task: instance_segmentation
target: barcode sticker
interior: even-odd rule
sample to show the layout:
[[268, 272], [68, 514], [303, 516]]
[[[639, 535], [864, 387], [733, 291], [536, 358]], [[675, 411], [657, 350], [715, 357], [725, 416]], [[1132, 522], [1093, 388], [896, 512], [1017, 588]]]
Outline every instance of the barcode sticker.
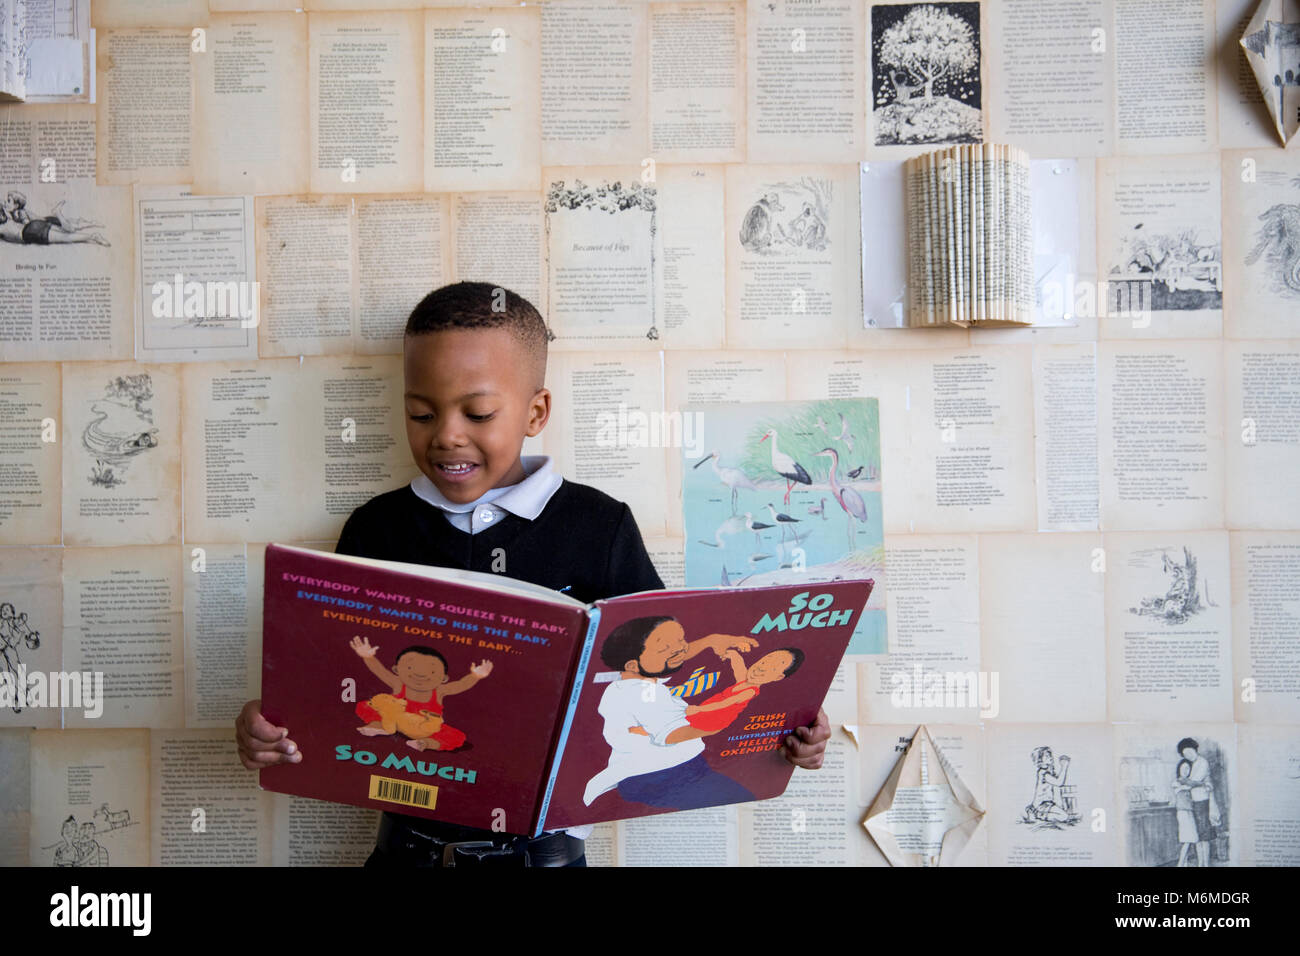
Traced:
[[435, 809], [438, 787], [371, 775], [368, 798], [428, 809]]

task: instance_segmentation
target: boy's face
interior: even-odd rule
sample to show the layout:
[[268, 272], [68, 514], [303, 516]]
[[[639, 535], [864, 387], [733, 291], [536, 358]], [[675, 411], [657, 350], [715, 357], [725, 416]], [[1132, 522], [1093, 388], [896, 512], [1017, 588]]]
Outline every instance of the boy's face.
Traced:
[[514, 337], [504, 329], [457, 329], [405, 337], [404, 355], [406, 428], [412, 455], [420, 470], [450, 502], [470, 503], [492, 488], [516, 483], [526, 476], [519, 456], [525, 436], [539, 435], [550, 413], [550, 392], [533, 387], [538, 376], [534, 362]]
[[409, 688], [420, 691], [431, 690], [446, 682], [447, 677], [443, 663], [437, 658], [423, 653], [407, 652], [395, 663], [394, 672]]
[[793, 664], [793, 656], [788, 651], [780, 650], [769, 653], [750, 666], [747, 671], [747, 681], [752, 684], [763, 684], [784, 679], [785, 671]]

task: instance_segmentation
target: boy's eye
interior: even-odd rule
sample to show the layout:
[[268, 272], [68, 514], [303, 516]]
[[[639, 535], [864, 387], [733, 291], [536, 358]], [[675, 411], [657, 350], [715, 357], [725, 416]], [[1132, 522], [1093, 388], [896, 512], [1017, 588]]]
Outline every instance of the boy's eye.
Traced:
[[426, 413], [424, 414], [413, 414], [409, 415], [410, 420], [422, 423], [432, 420], [432, 415]]
[[467, 413], [466, 417], [472, 421], [477, 422], [484, 422], [489, 420], [494, 416], [495, 412], [491, 412], [484, 414], [477, 414]]

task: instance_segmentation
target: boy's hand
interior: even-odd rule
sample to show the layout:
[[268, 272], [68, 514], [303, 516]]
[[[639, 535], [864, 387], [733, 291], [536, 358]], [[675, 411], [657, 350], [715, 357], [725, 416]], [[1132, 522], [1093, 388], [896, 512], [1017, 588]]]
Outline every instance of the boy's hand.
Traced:
[[246, 769], [255, 770], [283, 763], [299, 763], [303, 756], [293, 741], [289, 740], [287, 728], [276, 727], [260, 714], [260, 699], [246, 702], [235, 722], [237, 743], [241, 762]]
[[831, 737], [828, 717], [824, 711], [820, 708], [815, 723], [810, 727], [797, 727], [796, 735], [786, 737], [783, 753], [787, 761], [796, 767], [813, 770], [818, 769], [822, 766], [826, 743]]
[[493, 668], [493, 663], [489, 660], [485, 660], [480, 663], [470, 668], [471, 673], [481, 679], [489, 676]]
[[378, 645], [371, 647], [368, 637], [354, 636], [349, 645], [357, 655], [363, 658], [367, 658], [374, 657], [379, 649]]

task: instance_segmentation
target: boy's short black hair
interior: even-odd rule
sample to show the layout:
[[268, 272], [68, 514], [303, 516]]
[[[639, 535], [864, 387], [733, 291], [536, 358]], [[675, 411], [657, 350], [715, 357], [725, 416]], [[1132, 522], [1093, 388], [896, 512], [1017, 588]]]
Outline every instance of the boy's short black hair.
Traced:
[[433, 657], [442, 662], [445, 672], [449, 671], [448, 663], [443, 655], [436, 650], [428, 647], [418, 645], [414, 645], [406, 648], [399, 652], [394, 659], [394, 666], [397, 666], [401, 659], [405, 654], [413, 652]]
[[675, 619], [670, 616], [646, 616], [629, 619], [613, 629], [605, 639], [600, 652], [601, 660], [612, 670], [622, 671], [627, 661], [638, 659], [644, 650], [646, 641], [650, 633], [661, 624]]
[[1177, 748], [1179, 754], [1189, 747], [1199, 752], [1199, 744], [1195, 739], [1188, 737], [1190, 738], [1184, 738], [1178, 743]]
[[410, 313], [405, 329], [405, 336], [412, 336], [455, 329], [505, 329], [520, 343], [537, 367], [537, 388], [543, 387], [548, 347], [548, 331], [544, 320], [538, 311], [528, 300], [504, 287], [490, 283], [463, 281], [442, 286], [425, 296]]

